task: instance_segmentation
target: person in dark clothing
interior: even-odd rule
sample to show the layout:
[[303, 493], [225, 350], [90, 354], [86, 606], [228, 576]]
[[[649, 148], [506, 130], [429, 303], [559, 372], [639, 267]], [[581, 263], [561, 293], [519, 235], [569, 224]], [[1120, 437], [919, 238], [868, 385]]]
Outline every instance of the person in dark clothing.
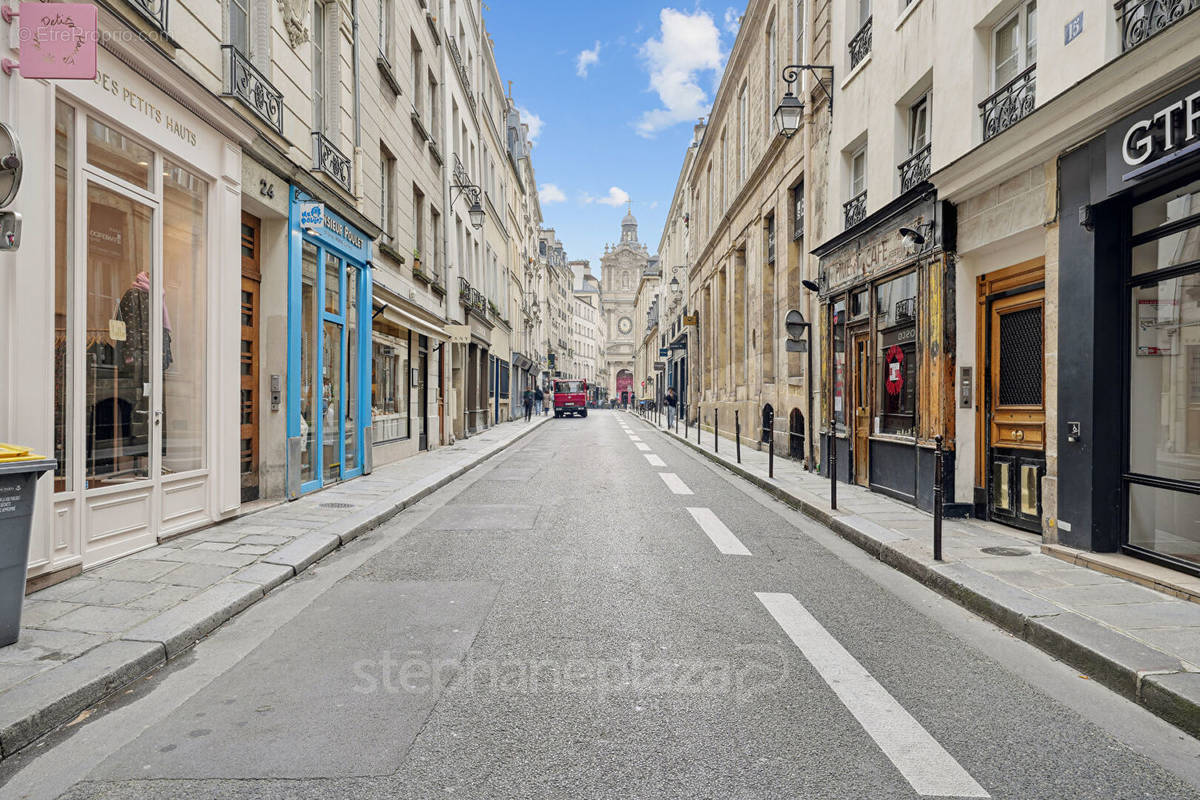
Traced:
[[545, 396], [543, 391], [540, 386], [536, 386], [534, 394], [534, 398], [537, 414], [541, 416], [544, 412], [544, 400]]
[[667, 424], [668, 428], [672, 428], [675, 423], [675, 418], [677, 410], [678, 400], [674, 387], [669, 387], [666, 394], [664, 401], [667, 413]]
[[527, 388], [523, 395], [523, 403], [525, 415], [525, 421], [529, 422], [531, 419], [534, 403], [534, 395], [533, 391]]

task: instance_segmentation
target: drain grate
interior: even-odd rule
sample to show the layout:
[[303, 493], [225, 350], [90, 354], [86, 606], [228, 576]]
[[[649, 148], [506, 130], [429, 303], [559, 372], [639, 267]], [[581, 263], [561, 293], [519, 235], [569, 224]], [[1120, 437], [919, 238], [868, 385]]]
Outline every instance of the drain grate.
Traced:
[[997, 546], [993, 547], [982, 548], [981, 552], [990, 555], [1015, 557], [1031, 555], [1030, 551], [1022, 548], [1014, 547]]
[[322, 508], [345, 509], [353, 508], [355, 506], [349, 503], [333, 502], [319, 504]]

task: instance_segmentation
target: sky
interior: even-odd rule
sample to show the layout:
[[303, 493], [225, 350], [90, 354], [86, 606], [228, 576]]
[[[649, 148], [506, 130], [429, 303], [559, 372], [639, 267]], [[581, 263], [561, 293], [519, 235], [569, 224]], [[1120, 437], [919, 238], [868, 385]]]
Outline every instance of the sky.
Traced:
[[639, 223], [639, 238], [655, 253], [695, 122], [708, 112], [726, 60], [736, 38], [737, 20], [745, 5], [695, 0], [668, 5], [644, 0], [486, 0], [484, 13], [487, 28], [494, 38], [501, 79], [512, 82], [512, 95], [534, 137], [533, 157], [545, 226], [554, 228], [570, 259], [589, 259], [597, 276], [605, 243], [617, 241], [629, 199]]

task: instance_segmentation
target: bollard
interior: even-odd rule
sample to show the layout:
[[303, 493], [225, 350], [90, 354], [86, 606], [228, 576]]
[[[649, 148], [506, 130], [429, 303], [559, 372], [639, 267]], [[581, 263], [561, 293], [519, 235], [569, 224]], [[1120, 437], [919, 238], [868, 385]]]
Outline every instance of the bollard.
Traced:
[[836, 465], [837, 461], [836, 448], [836, 419], [831, 416], [830, 421], [830, 426], [829, 443], [830, 447], [829, 460], [829, 469], [831, 485], [831, 510], [837, 510], [837, 488]]
[[684, 436], [685, 440], [687, 439], [690, 434], [690, 419], [686, 417], [684, 421], [685, 425], [685, 432]]
[[702, 427], [701, 423], [702, 419], [702, 409], [698, 406], [697, 423], [697, 444], [700, 445], [701, 443], [701, 433]]
[[740, 410], [735, 410], [735, 440], [736, 460], [739, 465], [741, 462], [740, 430]]
[[935, 437], [935, 471], [933, 493], [934, 510], [933, 547], [934, 561], [942, 561], [942, 533], [943, 489], [943, 438], [940, 434]]
[[718, 423], [718, 409], [714, 408], [714, 422], [713, 426], [714, 442], [714, 453], [719, 452]]
[[775, 452], [773, 429], [770, 434], [768, 453], [769, 451], [769, 478], [774, 479], [774, 450]]

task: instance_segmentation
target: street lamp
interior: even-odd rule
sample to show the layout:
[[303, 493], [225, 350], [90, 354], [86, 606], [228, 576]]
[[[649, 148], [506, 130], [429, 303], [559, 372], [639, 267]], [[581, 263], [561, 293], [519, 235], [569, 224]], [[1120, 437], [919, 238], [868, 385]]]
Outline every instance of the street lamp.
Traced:
[[[829, 356], [829, 433], [828, 437], [829, 447], [829, 467], [831, 498], [831, 510], [837, 510], [837, 487], [836, 464], [837, 460], [836, 447], [836, 415], [833, 399], [834, 386], [836, 382], [835, 373], [835, 359], [833, 307], [831, 303], [829, 317], [829, 338], [828, 342]], [[802, 286], [810, 292], [819, 293], [820, 288], [817, 283], [808, 279], [802, 280]]]
[[677, 277], [673, 277], [669, 284], [669, 287], [672, 293], [678, 294], [680, 290], [680, 283]]
[[471, 224], [474, 229], [478, 230], [483, 227], [484, 217], [484, 211], [479, 200], [478, 193], [469, 209], [469, 215]]
[[797, 64], [787, 66], [783, 69], [782, 76], [788, 86], [788, 90], [774, 113], [775, 122], [780, 134], [789, 139], [800, 129], [805, 105], [793, 92], [792, 88], [802, 70], [812, 71], [819, 85], [829, 100], [830, 113], [832, 114], [833, 102], [831, 91], [816, 73], [817, 70], [829, 70], [831, 86], [832, 85], [834, 66]]

